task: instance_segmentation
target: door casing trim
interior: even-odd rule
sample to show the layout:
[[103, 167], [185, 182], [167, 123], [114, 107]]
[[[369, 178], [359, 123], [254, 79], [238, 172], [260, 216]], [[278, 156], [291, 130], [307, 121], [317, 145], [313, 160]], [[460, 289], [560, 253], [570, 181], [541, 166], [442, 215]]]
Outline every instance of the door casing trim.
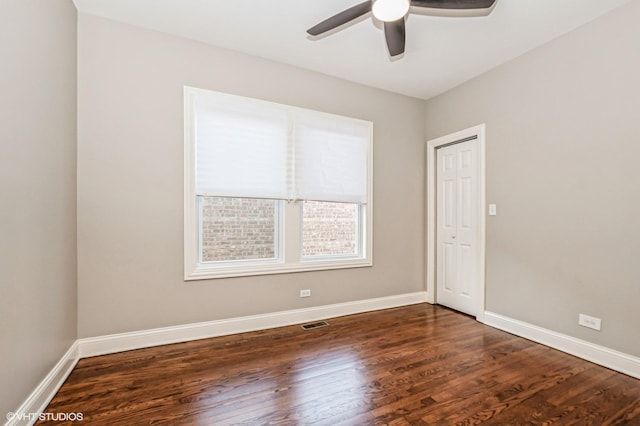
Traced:
[[478, 212], [478, 254], [477, 288], [478, 302], [476, 320], [484, 322], [485, 301], [486, 241], [486, 160], [485, 123], [447, 135], [427, 141], [426, 164], [426, 192], [425, 197], [426, 225], [425, 229], [426, 253], [426, 294], [427, 302], [433, 304], [437, 303], [436, 286], [436, 173], [436, 151], [438, 147], [454, 143], [475, 136], [478, 146], [478, 201], [479, 205]]

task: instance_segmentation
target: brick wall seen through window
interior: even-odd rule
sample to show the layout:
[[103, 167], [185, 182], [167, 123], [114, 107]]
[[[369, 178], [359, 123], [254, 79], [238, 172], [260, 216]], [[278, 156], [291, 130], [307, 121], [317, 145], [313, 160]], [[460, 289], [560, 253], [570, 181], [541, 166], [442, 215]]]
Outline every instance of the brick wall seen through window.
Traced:
[[328, 202], [304, 201], [303, 208], [302, 253], [303, 257], [323, 256], [356, 255], [358, 251], [357, 241], [358, 219], [358, 204]]
[[259, 199], [216, 197], [202, 197], [201, 206], [201, 215], [202, 223], [201, 232], [202, 262], [260, 259], [271, 259], [276, 257], [275, 249], [276, 201]]
[[[203, 262], [223, 261], [272, 259], [276, 257], [275, 235], [276, 219], [276, 200], [217, 197], [201, 197], [201, 241]], [[327, 202], [305, 201], [303, 209], [302, 257], [356, 255], [358, 251], [357, 238], [359, 209], [357, 204]]]

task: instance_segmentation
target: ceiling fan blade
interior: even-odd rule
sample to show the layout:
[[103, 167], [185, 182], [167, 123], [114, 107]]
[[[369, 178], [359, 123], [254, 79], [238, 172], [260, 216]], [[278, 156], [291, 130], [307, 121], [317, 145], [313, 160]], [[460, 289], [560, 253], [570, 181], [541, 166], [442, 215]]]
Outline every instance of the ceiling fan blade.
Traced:
[[411, 0], [411, 6], [440, 9], [487, 9], [493, 6], [496, 0]]
[[405, 22], [404, 17], [396, 21], [390, 22], [384, 22], [384, 32], [390, 56], [393, 57], [404, 53], [405, 49]]
[[307, 30], [307, 33], [313, 36], [316, 36], [331, 30], [349, 22], [371, 11], [371, 0], [366, 1], [361, 3], [347, 9], [323, 21]]

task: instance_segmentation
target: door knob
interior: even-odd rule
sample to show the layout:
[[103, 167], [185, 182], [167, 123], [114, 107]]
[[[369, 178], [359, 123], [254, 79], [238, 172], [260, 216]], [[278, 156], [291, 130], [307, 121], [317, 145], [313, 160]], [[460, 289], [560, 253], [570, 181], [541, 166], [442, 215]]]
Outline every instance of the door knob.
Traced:
[[454, 235], [452, 235], [452, 239], [455, 239], [457, 237]]

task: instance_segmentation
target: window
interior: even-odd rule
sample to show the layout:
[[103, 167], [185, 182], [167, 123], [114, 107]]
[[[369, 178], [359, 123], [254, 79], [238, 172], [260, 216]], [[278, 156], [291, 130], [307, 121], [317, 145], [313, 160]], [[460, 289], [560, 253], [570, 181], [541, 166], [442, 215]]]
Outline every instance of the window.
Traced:
[[278, 258], [277, 236], [279, 231], [278, 221], [279, 203], [273, 200], [224, 197], [199, 197], [199, 238], [201, 246], [199, 250], [201, 263], [220, 262], [227, 262], [239, 260], [272, 260]]
[[372, 124], [365, 121], [205, 90], [185, 87], [185, 280], [367, 266], [371, 266], [371, 178]]
[[302, 205], [303, 210], [302, 219], [303, 223], [302, 232], [302, 258], [335, 257], [357, 256], [359, 252], [359, 204], [345, 203], [304, 201]]

